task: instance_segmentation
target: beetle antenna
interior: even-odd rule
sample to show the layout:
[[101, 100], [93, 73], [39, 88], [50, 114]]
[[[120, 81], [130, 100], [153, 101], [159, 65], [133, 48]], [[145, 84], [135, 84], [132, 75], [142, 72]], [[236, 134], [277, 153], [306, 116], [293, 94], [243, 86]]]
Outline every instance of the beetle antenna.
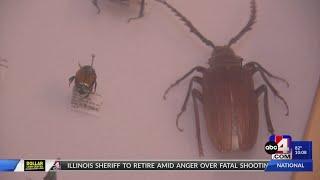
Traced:
[[91, 66], [92, 68], [93, 64], [95, 58], [95, 54], [92, 54], [92, 59]]
[[229, 41], [228, 45], [229, 47], [233, 44], [237, 42], [245, 33], [251, 30], [253, 25], [256, 21], [256, 4], [255, 0], [252, 0], [251, 3], [251, 14], [248, 22], [244, 28], [234, 37]]
[[101, 10], [98, 3], [98, 0], [92, 0], [93, 5], [97, 8], [97, 14], [100, 14]]
[[215, 46], [212, 41], [209, 40], [200, 33], [188, 19], [175, 8], [167, 2], [164, 0], [154, 0], [164, 5], [168, 8], [178, 17], [179, 17], [182, 22], [188, 27], [189, 27], [190, 31], [191, 32], [195, 34], [203, 43], [210, 47], [215, 48]]
[[78, 64], [81, 69], [82, 67], [80, 63], [79, 62]]

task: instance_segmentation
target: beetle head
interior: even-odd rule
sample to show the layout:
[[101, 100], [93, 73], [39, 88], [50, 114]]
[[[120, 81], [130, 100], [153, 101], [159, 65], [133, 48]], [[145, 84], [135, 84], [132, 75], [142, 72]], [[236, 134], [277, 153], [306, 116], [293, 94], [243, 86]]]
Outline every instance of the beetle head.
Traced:
[[240, 65], [241, 67], [242, 61], [243, 59], [239, 56], [236, 55], [233, 50], [230, 46], [216, 46], [213, 51], [212, 54], [211, 58], [209, 60], [209, 65], [213, 67], [213, 66], [230, 65]]
[[82, 95], [86, 95], [90, 93], [91, 93], [91, 89], [89, 85], [85, 83], [82, 82], [78, 84], [77, 87], [78, 92]]

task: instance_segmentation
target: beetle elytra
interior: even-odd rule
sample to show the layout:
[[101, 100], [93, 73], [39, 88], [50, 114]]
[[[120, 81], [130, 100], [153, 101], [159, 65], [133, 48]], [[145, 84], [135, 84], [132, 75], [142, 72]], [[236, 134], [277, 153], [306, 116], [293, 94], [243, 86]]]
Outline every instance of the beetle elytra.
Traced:
[[[273, 78], [284, 82], [289, 86], [288, 82], [284, 79], [273, 75], [264, 68], [257, 62], [242, 63], [243, 58], [236, 55], [231, 46], [235, 43], [247, 32], [251, 30], [253, 25], [256, 21], [256, 4], [255, 0], [251, 1], [251, 14], [248, 22], [240, 32], [230, 40], [228, 44], [223, 46], [217, 46], [211, 41], [201, 34], [187, 18], [165, 0], [155, 0], [171, 10], [190, 30], [194, 34], [205, 44], [213, 49], [209, 62], [209, 67], [196, 66], [170, 86], [164, 93], [164, 100], [169, 91], [194, 72], [200, 72], [203, 77], [195, 76], [191, 79], [187, 93], [182, 107], [176, 118], [176, 125], [179, 130], [182, 131], [178, 124], [180, 116], [186, 111], [187, 103], [191, 94], [193, 102], [195, 115], [196, 133], [198, 144], [199, 154], [203, 157], [203, 151], [200, 134], [200, 125], [198, 103], [199, 101], [203, 106], [203, 110], [207, 128], [207, 132], [211, 141], [218, 151], [222, 152], [239, 151], [245, 151], [251, 149], [256, 142], [258, 131], [259, 114], [258, 107], [258, 97], [263, 96], [265, 117], [269, 133], [274, 134], [274, 129], [271, 120], [269, 109], [268, 94], [268, 87], [273, 94], [283, 102], [287, 110], [286, 115], [289, 114], [288, 104], [271, 83], [268, 78]], [[258, 72], [260, 74], [265, 83], [256, 89], [254, 87], [253, 75]], [[193, 88], [194, 83], [198, 83], [203, 91]]]

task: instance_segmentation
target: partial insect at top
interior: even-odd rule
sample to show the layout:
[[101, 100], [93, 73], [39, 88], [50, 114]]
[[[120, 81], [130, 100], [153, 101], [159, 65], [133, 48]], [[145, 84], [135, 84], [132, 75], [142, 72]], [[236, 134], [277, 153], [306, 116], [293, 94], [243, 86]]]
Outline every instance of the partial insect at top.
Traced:
[[[140, 5], [140, 10], [138, 16], [134, 17], [128, 19], [128, 23], [129, 22], [132, 20], [138, 19], [143, 17], [144, 15], [145, 4], [145, 0], [141, 0]], [[97, 11], [99, 15], [101, 11], [98, 0], [92, 0], [93, 5], [97, 8]], [[116, 0], [122, 2], [127, 2], [131, 0], [129, 0]]]

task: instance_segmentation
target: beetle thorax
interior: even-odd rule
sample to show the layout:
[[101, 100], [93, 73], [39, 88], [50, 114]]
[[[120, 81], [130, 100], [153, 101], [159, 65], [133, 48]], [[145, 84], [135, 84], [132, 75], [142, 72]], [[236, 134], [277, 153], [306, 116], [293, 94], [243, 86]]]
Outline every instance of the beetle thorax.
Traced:
[[95, 71], [91, 66], [85, 65], [87, 66], [82, 66], [77, 72], [76, 74], [76, 78], [84, 79], [88, 79], [87, 78], [95, 80], [96, 76]]
[[242, 66], [242, 61], [243, 59], [239, 56], [236, 55], [231, 47], [227, 46], [216, 46], [212, 53], [212, 55], [210, 59], [209, 60], [209, 65], [212, 67], [223, 67], [238, 66]]

